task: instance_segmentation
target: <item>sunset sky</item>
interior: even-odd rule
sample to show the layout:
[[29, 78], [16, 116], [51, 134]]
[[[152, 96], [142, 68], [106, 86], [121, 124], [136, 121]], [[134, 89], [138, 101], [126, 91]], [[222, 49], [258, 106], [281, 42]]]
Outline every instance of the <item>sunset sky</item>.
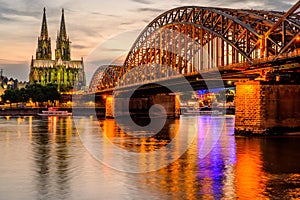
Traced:
[[71, 55], [72, 59], [79, 59], [83, 56], [87, 78], [87, 84], [98, 65], [111, 63], [115, 60], [125, 55], [139, 34], [144, 28], [150, 22], [158, 15], [172, 8], [187, 5], [256, 9], [287, 11], [296, 1], [294, 0], [111, 0], [107, 1], [99, 0], [53, 0], [49, 1], [41, 0], [12, 0], [8, 1], [0, 0], [0, 69], [4, 69], [4, 75], [10, 77], [16, 78], [21, 81], [28, 81], [29, 68], [31, 56], [34, 55], [37, 47], [37, 38], [40, 33], [43, 11], [43, 7], [46, 7], [46, 11], [49, 34], [51, 38], [52, 48], [52, 55], [54, 55], [55, 44], [58, 30], [60, 25], [61, 9], [65, 8], [65, 16], [67, 32], [72, 43], [71, 48]]

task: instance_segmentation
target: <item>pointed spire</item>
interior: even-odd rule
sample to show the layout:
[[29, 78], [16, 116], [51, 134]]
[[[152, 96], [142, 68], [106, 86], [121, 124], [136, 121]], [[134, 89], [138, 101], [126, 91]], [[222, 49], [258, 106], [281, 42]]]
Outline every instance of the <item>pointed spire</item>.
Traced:
[[66, 29], [64, 15], [64, 10], [62, 7], [62, 15], [61, 20], [60, 33], [60, 37], [62, 40], [66, 40], [67, 38]]
[[38, 47], [36, 53], [36, 59], [51, 59], [52, 56], [51, 51], [51, 40], [48, 36], [47, 22], [46, 17], [46, 9], [44, 6], [43, 13], [43, 17], [42, 21], [41, 34], [39, 38], [38, 36]]
[[43, 20], [42, 21], [41, 36], [42, 38], [47, 39], [48, 37], [47, 20], [46, 22], [46, 10], [44, 6]]
[[57, 37], [56, 46], [56, 51], [55, 55], [56, 60], [58, 60], [60, 59], [64, 61], [67, 60], [71, 60], [70, 53], [70, 42], [68, 37], [67, 37], [65, 21], [64, 16], [64, 9], [62, 9], [61, 23], [59, 33]]

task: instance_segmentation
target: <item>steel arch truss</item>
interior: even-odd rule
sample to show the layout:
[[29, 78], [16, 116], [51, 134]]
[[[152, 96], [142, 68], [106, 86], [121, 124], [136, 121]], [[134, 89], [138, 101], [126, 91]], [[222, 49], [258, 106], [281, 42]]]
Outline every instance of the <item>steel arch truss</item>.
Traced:
[[[123, 65], [119, 71], [118, 78], [106, 76], [107, 78], [100, 81], [99, 88], [107, 89], [113, 86], [127, 73], [132, 69], [140, 66], [155, 66], [157, 69], [168, 66], [172, 70], [184, 75], [191, 75], [196, 73], [219, 69], [236, 65], [240, 63], [247, 63], [247, 65], [257, 64], [259, 60], [272, 57], [274, 59], [282, 54], [291, 52], [298, 48], [297, 40], [299, 39], [300, 29], [300, 14], [295, 11], [299, 8], [300, 0], [287, 12], [252, 10], [242, 10], [222, 8], [202, 7], [191, 6], [172, 9], [162, 14], [153, 20], [140, 34], [134, 43], [127, 56]], [[126, 76], [119, 85], [133, 84], [168, 77], [167, 70], [161, 70], [157, 76], [158, 70], [150, 68], [147, 72], [145, 67], [141, 67], [133, 73], [134, 77]], [[110, 80], [115, 82], [109, 84]]]
[[93, 93], [107, 89], [113, 88], [115, 87], [119, 77], [119, 72], [122, 66], [110, 65], [99, 66], [98, 68], [94, 74], [91, 80], [89, 87], [89, 92], [91, 92]]
[[[140, 54], [145, 52], [149, 43], [149, 39], [161, 29], [170, 28], [174, 30], [174, 26], [195, 27], [201, 30], [196, 37], [191, 34], [191, 29], [184, 33], [191, 37], [195, 37], [201, 46], [205, 45], [211, 40], [216, 37], [221, 39], [223, 44], [231, 46], [232, 50], [232, 58], [230, 59], [232, 63], [237, 63], [244, 60], [251, 61], [266, 56], [278, 55], [280, 53], [291, 51], [295, 48], [292, 44], [299, 32], [299, 13], [291, 14], [283, 20], [282, 27], [275, 24], [286, 14], [282, 12], [251, 10], [244, 10], [228, 9], [204, 7], [180, 7], [168, 11], [159, 16], [150, 23], [137, 38], [126, 59], [122, 71], [125, 71], [144, 62]], [[221, 59], [225, 60], [227, 55], [221, 55]], [[220, 61], [217, 66], [222, 65], [224, 61]], [[182, 27], [178, 28], [179, 32], [182, 32]], [[266, 37], [269, 42], [264, 43]], [[239, 55], [244, 58], [238, 59]], [[267, 31], [274, 29], [271, 33]], [[264, 36], [268, 33], [268, 37]], [[208, 35], [214, 35], [209, 37]]]

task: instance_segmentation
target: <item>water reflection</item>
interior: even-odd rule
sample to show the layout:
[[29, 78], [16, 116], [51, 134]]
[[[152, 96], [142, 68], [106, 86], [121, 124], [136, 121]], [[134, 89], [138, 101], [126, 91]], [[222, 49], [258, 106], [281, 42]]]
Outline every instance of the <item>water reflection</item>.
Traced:
[[266, 141], [261, 141], [260, 143], [262, 150], [263, 170], [270, 174], [268, 182], [266, 186], [266, 193], [270, 196], [276, 196], [280, 198], [283, 198], [287, 196], [295, 198], [300, 198], [300, 161], [299, 163], [300, 156], [299, 147], [300, 141], [300, 137], [288, 137], [290, 138], [282, 137], [278, 137], [276, 138], [270, 138]]
[[[154, 151], [168, 144], [174, 137], [178, 132], [178, 120], [173, 121], [167, 120], [163, 128], [157, 134], [153, 135], [147, 131], [141, 131], [143, 130], [137, 131], [131, 130], [130, 127], [125, 124], [117, 125], [115, 121], [111, 119], [107, 119], [107, 120], [100, 122], [100, 126], [104, 129], [103, 134], [115, 145], [128, 151], [143, 153], [149, 152], [150, 151]], [[147, 119], [142, 119], [143, 120], [147, 121]]]
[[[223, 123], [223, 120], [215, 119], [213, 120], [208, 117], [199, 116], [198, 118], [189, 118], [177, 120], [172, 120], [168, 121], [163, 130], [154, 137], [135, 138], [125, 133], [118, 127], [114, 120], [109, 120], [101, 121], [100, 123], [104, 133], [112, 143], [122, 146], [129, 150], [133, 149], [137, 152], [143, 153], [155, 150], [167, 144], [178, 132], [182, 125], [188, 138], [189, 129], [188, 124], [179, 122], [195, 121], [199, 123], [197, 136], [188, 150], [176, 161], [170, 165], [154, 172], [134, 175], [134, 179], [130, 176], [135, 182], [138, 181], [137, 185], [146, 185], [151, 192], [160, 194], [168, 199], [197, 199], [200, 197], [207, 199], [231, 198], [235, 197], [235, 190], [233, 186], [234, 182], [234, 167], [236, 160], [236, 150], [234, 137], [232, 137], [233, 129], [232, 122], [233, 118], [228, 118], [227, 123]], [[127, 162], [138, 162], [143, 169], [145, 164], [150, 165], [162, 163], [169, 157], [174, 157], [179, 151], [170, 151], [155, 157], [149, 156], [148, 159], [134, 160], [127, 160]], [[203, 148], [210, 148], [208, 144], [204, 145], [208, 136], [211, 137], [208, 141], [214, 143], [215, 147], [211, 149], [210, 153], [203, 155], [207, 151]], [[223, 132], [220, 138], [210, 134], [210, 130], [218, 130]], [[180, 148], [180, 140], [178, 140], [175, 148]], [[215, 123], [211, 124], [212, 120]]]
[[263, 197], [263, 195], [267, 181], [267, 177], [265, 173], [262, 168], [261, 147], [258, 142], [255, 142], [255, 139], [241, 138], [236, 139], [237, 149], [237, 162], [235, 168], [235, 177], [236, 193], [238, 197], [245, 198], [254, 199]]
[[[185, 126], [178, 125], [184, 121], [180, 120], [169, 120], [160, 132], [154, 135], [147, 130], [137, 129], [139, 130], [134, 129], [126, 124], [119, 124], [117, 125], [115, 121], [107, 119], [99, 122], [100, 126], [86, 120], [78, 120], [76, 123], [79, 134], [82, 141], [87, 150], [98, 160], [109, 167], [122, 171], [132, 173], [139, 173], [153, 171], [165, 167], [180, 157], [186, 150], [194, 138], [196, 130], [194, 126], [196, 119], [187, 121]], [[178, 127], [183, 130], [177, 131]], [[139, 160], [142, 162], [135, 162]]]
[[70, 168], [69, 164], [70, 156], [69, 147], [72, 141], [72, 122], [71, 118], [61, 118], [52, 116], [47, 118], [42, 118], [39, 120], [35, 121], [35, 125], [31, 132], [32, 138], [32, 150], [34, 158], [35, 163], [34, 168], [36, 173], [35, 176], [37, 195], [37, 199], [46, 199], [53, 198], [53, 193], [59, 199], [65, 199], [69, 192], [70, 187], [69, 182], [71, 178], [70, 173]]
[[38, 194], [38, 199], [46, 198], [48, 193], [49, 193], [49, 178], [50, 166], [51, 162], [49, 161], [51, 153], [50, 145], [49, 144], [50, 140], [49, 136], [47, 132], [43, 130], [45, 127], [45, 123], [47, 122], [41, 121], [41, 122], [36, 124], [38, 125], [33, 129], [32, 136], [32, 148], [35, 164], [34, 169], [35, 167], [36, 173], [36, 190], [39, 191]]
[[[108, 119], [99, 121], [92, 118], [80, 117], [83, 127], [79, 127], [92, 139], [102, 139], [126, 151], [145, 154], [151, 153], [165, 147], [180, 132], [186, 133], [184, 137], [180, 137], [174, 144], [172, 151], [163, 151], [159, 154], [133, 159], [129, 157], [120, 157], [119, 164], [128, 163], [143, 168], [153, 168], [174, 157], [180, 156], [176, 161], [159, 170], [146, 173], [135, 174], [120, 172], [106, 166], [91, 156], [80, 141], [72, 118], [4, 117], [0, 118], [0, 172], [0, 199], [125, 199], [251, 199], [300, 199], [300, 153], [298, 149], [300, 142], [300, 137], [254, 138], [233, 137], [234, 117], [226, 117], [224, 121], [205, 116], [190, 116], [168, 121], [164, 128], [159, 134], [147, 137], [147, 132], [139, 132], [144, 137], [137, 137], [123, 130], [131, 130], [125, 125], [117, 125], [114, 120]], [[113, 160], [114, 153], [107, 147], [108, 143], [103, 142], [103, 146], [94, 146], [101, 150], [104, 160]], [[186, 140], [194, 139], [187, 151], [181, 156], [174, 150], [182, 148], [181, 139]], [[193, 139], [189, 133], [194, 129], [192, 125], [197, 123], [197, 137]], [[221, 131], [220, 137], [207, 134]], [[203, 146], [206, 137], [211, 138], [211, 142]], [[213, 148], [209, 149], [211, 144], [215, 144]], [[99, 145], [95, 141], [92, 145]], [[205, 154], [208, 149], [209, 153]]]

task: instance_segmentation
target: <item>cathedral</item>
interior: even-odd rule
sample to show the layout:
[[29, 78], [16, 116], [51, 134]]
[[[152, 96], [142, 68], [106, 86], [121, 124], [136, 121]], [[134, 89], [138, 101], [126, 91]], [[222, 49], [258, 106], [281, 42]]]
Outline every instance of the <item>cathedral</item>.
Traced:
[[57, 84], [60, 91], [65, 92], [70, 90], [75, 87], [80, 89], [86, 85], [85, 78], [83, 59], [79, 60], [71, 60], [70, 41], [67, 34], [64, 16], [64, 8], [62, 11], [61, 22], [56, 41], [55, 57], [54, 61], [52, 58], [51, 43], [51, 39], [48, 34], [47, 22], [46, 17], [46, 9], [44, 8], [41, 31], [40, 37], [39, 35], [38, 40], [38, 46], [36, 52], [36, 59], [32, 58], [30, 68], [29, 80], [30, 84], [38, 83], [36, 84], [46, 85], [50, 83]]

